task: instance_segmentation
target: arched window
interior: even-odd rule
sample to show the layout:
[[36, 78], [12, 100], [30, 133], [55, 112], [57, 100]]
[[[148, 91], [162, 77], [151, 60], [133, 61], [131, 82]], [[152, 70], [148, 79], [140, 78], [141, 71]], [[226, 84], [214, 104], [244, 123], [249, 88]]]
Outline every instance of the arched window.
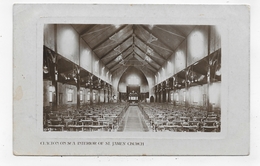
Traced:
[[67, 100], [68, 102], [72, 102], [72, 98], [73, 90], [74, 89], [68, 88], [67, 93]]
[[170, 100], [173, 101], [174, 99], [174, 95], [173, 91], [170, 95]]
[[87, 97], [87, 101], [90, 101], [90, 92], [88, 90]]
[[178, 102], [179, 100], [179, 94], [177, 93], [175, 93], [175, 101]]
[[50, 87], [49, 85], [49, 102], [53, 102], [53, 94], [55, 91], [55, 87], [51, 85]]
[[83, 92], [84, 91], [80, 90], [80, 101], [83, 101]]
[[93, 92], [93, 101], [97, 100], [96, 99], [96, 92]]

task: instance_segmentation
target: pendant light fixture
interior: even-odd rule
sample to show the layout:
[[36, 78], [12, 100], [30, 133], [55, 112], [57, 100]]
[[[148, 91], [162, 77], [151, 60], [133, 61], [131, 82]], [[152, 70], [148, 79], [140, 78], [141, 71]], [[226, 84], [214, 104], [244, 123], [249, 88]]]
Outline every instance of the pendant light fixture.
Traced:
[[49, 72], [49, 68], [48, 70], [47, 64], [49, 66], [48, 60], [50, 59], [47, 57], [46, 57], [44, 61], [44, 65], [43, 70], [44, 74], [48, 74]]
[[44, 74], [48, 74], [49, 73], [48, 68], [46, 65], [46, 63], [43, 68], [43, 70]]

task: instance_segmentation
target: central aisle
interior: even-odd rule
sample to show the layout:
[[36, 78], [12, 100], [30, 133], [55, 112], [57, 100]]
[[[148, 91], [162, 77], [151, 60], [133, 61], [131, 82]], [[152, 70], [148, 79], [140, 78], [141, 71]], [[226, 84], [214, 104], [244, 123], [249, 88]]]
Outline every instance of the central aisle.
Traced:
[[125, 123], [124, 130], [122, 131], [127, 132], [132, 131], [137, 132], [141, 131], [141, 132], [145, 131], [144, 127], [142, 121], [143, 123], [142, 115], [140, 111], [138, 106], [129, 106], [128, 111], [127, 109], [126, 115], [124, 121], [124, 125]]

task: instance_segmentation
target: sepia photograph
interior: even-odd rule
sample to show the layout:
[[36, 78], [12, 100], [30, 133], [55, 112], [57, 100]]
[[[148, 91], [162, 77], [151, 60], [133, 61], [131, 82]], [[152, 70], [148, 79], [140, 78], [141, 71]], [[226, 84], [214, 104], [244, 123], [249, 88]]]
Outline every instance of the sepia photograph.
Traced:
[[180, 25], [112, 24], [44, 24], [43, 62], [43, 131], [50, 132], [63, 132], [67, 131], [90, 132], [96, 131], [105, 132], [221, 132], [221, 34], [216, 25]]

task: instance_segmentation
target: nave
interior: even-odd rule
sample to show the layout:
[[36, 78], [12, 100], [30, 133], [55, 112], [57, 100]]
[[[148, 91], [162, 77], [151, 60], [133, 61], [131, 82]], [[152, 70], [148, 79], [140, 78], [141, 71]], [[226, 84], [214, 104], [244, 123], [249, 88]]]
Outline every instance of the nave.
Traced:
[[221, 35], [217, 26], [211, 25], [161, 25], [129, 24], [120, 25], [108, 24], [44, 24], [43, 59], [43, 131], [50, 132], [221, 132], [221, 61], [222, 57], [221, 46]]

